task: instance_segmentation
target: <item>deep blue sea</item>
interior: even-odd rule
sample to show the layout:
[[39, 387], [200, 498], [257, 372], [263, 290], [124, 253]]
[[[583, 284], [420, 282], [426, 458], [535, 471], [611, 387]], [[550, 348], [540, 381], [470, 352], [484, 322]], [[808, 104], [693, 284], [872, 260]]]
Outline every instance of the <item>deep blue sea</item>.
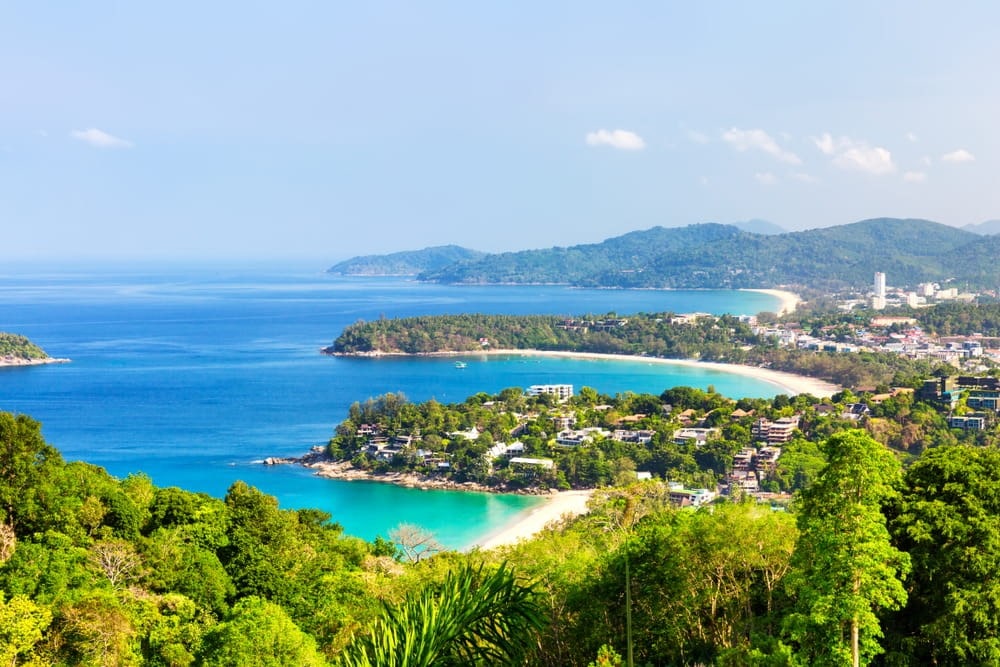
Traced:
[[42, 422], [45, 438], [71, 460], [81, 459], [106, 467], [115, 477], [143, 471], [160, 486], [177, 486], [221, 497], [235, 480], [242, 480], [278, 497], [282, 507], [316, 507], [330, 512], [348, 533], [370, 539], [405, 521], [433, 530], [442, 543], [458, 549], [507, 523], [539, 500], [528, 497], [407, 489], [385, 484], [324, 480], [294, 466], [265, 467], [258, 462], [268, 456], [298, 455], [327, 441], [353, 401], [401, 390], [410, 400], [460, 401], [472, 393], [543, 383], [569, 383], [611, 394], [627, 391], [659, 393], [672, 385], [713, 386], [729, 396], [771, 396], [779, 391], [772, 385], [748, 377], [637, 362], [509, 357], [473, 357], [463, 370], [447, 359], [342, 359], [319, 354], [347, 325], [360, 319], [463, 312], [585, 314], [652, 312], [754, 313], [777, 308], [776, 298], [754, 292], [585, 290], [550, 286], [442, 286], [398, 279], [333, 277], [316, 270], [261, 268], [99, 268], [42, 270], [0, 268], [0, 330], [25, 334], [53, 356], [72, 358], [72, 364], [0, 369], [0, 410], [27, 414]]

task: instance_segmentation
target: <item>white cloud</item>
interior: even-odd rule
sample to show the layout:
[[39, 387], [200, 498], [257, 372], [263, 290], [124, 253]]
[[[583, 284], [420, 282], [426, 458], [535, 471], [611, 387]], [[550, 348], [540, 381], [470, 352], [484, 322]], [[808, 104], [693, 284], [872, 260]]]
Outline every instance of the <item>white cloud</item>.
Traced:
[[703, 187], [708, 187], [710, 183], [709, 179], [708, 177], [703, 175], [700, 179], [700, 185]]
[[820, 138], [813, 138], [813, 140], [819, 150], [827, 155], [832, 155], [836, 150], [835, 142], [832, 136], [828, 133], [824, 133]]
[[586, 138], [586, 144], [593, 146], [608, 146], [622, 150], [642, 150], [646, 145], [643, 139], [637, 134], [633, 132], [621, 129], [611, 130], [601, 129], [594, 132], [587, 133]]
[[975, 155], [964, 149], [959, 149], [945, 154], [940, 157], [942, 161], [953, 163], [959, 163], [975, 161]]
[[920, 160], [921, 164], [929, 167], [932, 163], [932, 158], [929, 156], [923, 156]]
[[905, 182], [916, 183], [920, 183], [925, 182], [927, 178], [927, 174], [925, 172], [915, 171], [908, 171], [903, 174], [903, 179]]
[[912, 143], [915, 143], [919, 141], [918, 137], [915, 133], [911, 132], [907, 132], [905, 136], [908, 141]]
[[794, 172], [790, 174], [790, 177], [798, 181], [805, 183], [817, 183], [819, 180], [809, 174], [802, 172]]
[[882, 147], [871, 146], [866, 142], [846, 137], [833, 138], [829, 133], [825, 133], [821, 136], [812, 138], [820, 152], [833, 157], [833, 163], [840, 168], [861, 171], [876, 175], [892, 173], [896, 171], [896, 166], [893, 162], [890, 151]]
[[96, 128], [91, 128], [84, 130], [75, 130], [71, 132], [71, 136], [76, 139], [80, 140], [94, 147], [103, 149], [116, 148], [131, 148], [135, 145], [131, 142], [114, 136]]
[[722, 135], [722, 139], [741, 152], [753, 149], [762, 151], [783, 162], [795, 165], [801, 164], [801, 159], [795, 154], [780, 147], [776, 141], [764, 131], [760, 129], [743, 130], [735, 127], [725, 131]]
[[778, 181], [777, 177], [771, 172], [759, 172], [755, 173], [756, 180], [762, 185], [775, 185]]

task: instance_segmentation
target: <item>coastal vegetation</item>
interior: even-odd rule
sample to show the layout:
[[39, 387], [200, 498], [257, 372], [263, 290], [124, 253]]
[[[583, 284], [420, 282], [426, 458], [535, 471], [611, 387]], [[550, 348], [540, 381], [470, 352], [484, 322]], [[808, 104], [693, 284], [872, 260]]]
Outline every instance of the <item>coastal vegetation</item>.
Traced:
[[619, 354], [732, 363], [770, 368], [825, 380], [847, 387], [873, 387], [878, 385], [913, 386], [942, 365], [928, 360], [913, 360], [892, 353], [869, 352], [846, 354], [778, 347], [776, 340], [755, 334], [747, 322], [735, 316], [679, 316], [673, 313], [642, 313], [624, 316], [614, 313], [567, 317], [544, 315], [493, 315], [473, 314], [391, 318], [357, 322], [346, 327], [325, 351], [332, 354], [356, 355], [387, 354], [427, 354], [445, 352], [474, 352], [486, 349], [585, 352]]
[[[656, 227], [619, 236], [599, 243], [484, 255], [479, 258], [464, 257], [446, 265], [423, 270], [418, 279], [446, 283], [501, 284], [564, 284], [587, 287], [676, 288], [754, 288], [802, 285], [825, 290], [868, 286], [874, 271], [884, 271], [902, 284], [949, 280], [990, 288], [1000, 283], [1000, 269], [994, 260], [1000, 250], [1000, 238], [984, 236], [927, 220], [880, 218], [826, 228], [776, 234], [752, 233], [731, 225], [709, 223], [670, 228]], [[385, 274], [396, 273], [394, 255], [350, 260], [366, 267], [380, 267]]]
[[427, 271], [435, 271], [454, 264], [476, 260], [484, 257], [485, 253], [453, 245], [426, 248], [416, 251], [406, 251], [383, 255], [375, 255], [355, 257], [333, 265], [327, 272], [334, 274], [357, 276], [401, 276], [414, 275]]
[[[0, 412], [0, 659], [11, 665], [404, 665], [445, 664], [575, 666], [622, 663], [621, 655], [635, 664], [808, 665], [875, 664], [995, 664], [999, 590], [993, 575], [1000, 563], [1000, 453], [995, 444], [960, 443], [931, 433], [904, 456], [881, 445], [867, 426], [809, 435], [817, 461], [795, 503], [782, 513], [765, 504], [727, 500], [703, 509], [675, 509], [663, 479], [607, 486], [593, 496], [590, 514], [550, 526], [535, 538], [490, 551], [446, 552], [408, 564], [386, 538], [369, 543], [344, 535], [332, 518], [316, 510], [283, 511], [272, 498], [237, 482], [222, 499], [154, 485], [141, 474], [118, 480], [86, 462], [67, 462], [40, 436], [40, 425], [26, 416]], [[902, 402], [877, 419], [905, 419]], [[689, 390], [677, 389], [673, 398], [707, 399]]]
[[[760, 475], [760, 489], [777, 493], [797, 492], [812, 483], [823, 457], [814, 443], [858, 426], [860, 414], [868, 415], [863, 424], [869, 435], [904, 458], [918, 455], [925, 447], [961, 443], [998, 445], [1000, 441], [998, 430], [968, 431], [950, 429], [939, 405], [918, 399], [913, 391], [899, 389], [888, 394], [841, 392], [826, 401], [807, 395], [733, 401], [713, 391], [679, 386], [657, 395], [628, 393], [608, 397], [588, 387], [562, 403], [547, 393], [531, 397], [518, 388], [508, 388], [495, 395], [477, 394], [460, 403], [410, 402], [402, 394], [389, 394], [354, 403], [326, 447], [326, 457], [378, 477], [391, 473], [420, 474], [423, 483], [471, 484], [496, 490], [594, 488], [634, 481], [637, 471], [695, 488], [713, 489], [728, 482], [736, 453], [761, 446], [758, 425], [794, 416], [796, 426], [784, 443], [778, 464]], [[518, 465], [515, 456], [550, 461], [553, 466]]]
[[973, 303], [951, 302], [937, 305], [933, 308], [920, 310], [912, 314], [924, 329], [930, 333], [944, 336], [981, 334], [986, 337], [1000, 337], [1000, 303]]
[[0, 332], [0, 359], [7, 358], [26, 360], [46, 359], [48, 356], [44, 350], [32, 342], [26, 337], [22, 335], [4, 332]]

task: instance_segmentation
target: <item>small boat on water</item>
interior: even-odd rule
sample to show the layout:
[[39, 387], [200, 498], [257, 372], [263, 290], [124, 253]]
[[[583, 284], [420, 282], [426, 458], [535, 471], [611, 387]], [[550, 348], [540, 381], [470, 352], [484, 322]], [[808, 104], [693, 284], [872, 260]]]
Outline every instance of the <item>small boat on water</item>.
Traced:
[[462, 369], [466, 368], [467, 367], [467, 363], [462, 361], [456, 361], [454, 364], [455, 368]]

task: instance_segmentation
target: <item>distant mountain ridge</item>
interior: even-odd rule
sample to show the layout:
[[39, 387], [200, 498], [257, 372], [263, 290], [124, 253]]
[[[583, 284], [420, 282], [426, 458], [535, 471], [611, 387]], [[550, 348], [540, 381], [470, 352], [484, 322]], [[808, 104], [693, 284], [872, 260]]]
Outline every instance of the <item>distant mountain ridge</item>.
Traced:
[[427, 248], [415, 251], [405, 251], [384, 255], [372, 255], [355, 257], [336, 264], [328, 269], [328, 273], [359, 276], [402, 276], [415, 275], [428, 271], [436, 271], [457, 263], [475, 260], [486, 256], [486, 253], [465, 248], [455, 245], [447, 245]]
[[611, 238], [600, 243], [484, 255], [420, 272], [417, 279], [451, 284], [531, 284], [552, 283], [588, 287], [657, 288], [764, 288], [792, 285], [822, 288], [867, 287], [876, 271], [885, 272], [891, 285], [913, 285], [920, 282], [951, 280], [988, 287], [1000, 284], [1000, 269], [995, 260], [1000, 250], [1000, 237], [989, 237], [927, 220], [880, 218], [827, 228], [772, 234], [747, 232], [733, 225], [706, 223], [674, 228], [656, 227]]
[[774, 223], [761, 219], [749, 219], [751, 220], [732, 222], [731, 224], [743, 231], [760, 234], [770, 235], [786, 233], [789, 231]]
[[992, 219], [976, 224], [969, 224], [962, 227], [963, 231], [964, 230], [983, 235], [994, 235], [1000, 233], [1000, 219]]

